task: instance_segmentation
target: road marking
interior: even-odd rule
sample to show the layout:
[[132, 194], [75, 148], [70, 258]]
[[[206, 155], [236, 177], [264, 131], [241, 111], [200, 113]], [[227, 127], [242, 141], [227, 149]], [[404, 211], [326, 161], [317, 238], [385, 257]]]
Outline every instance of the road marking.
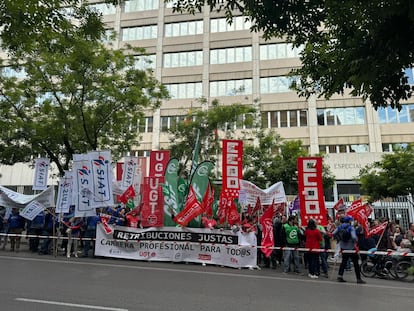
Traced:
[[78, 304], [61, 302], [55, 301], [41, 300], [22, 298], [15, 298], [15, 300], [19, 301], [37, 303], [42, 304], [46, 304], [64, 306], [74, 307], [88, 309], [102, 310], [115, 311], [128, 311], [128, 309], [118, 308], [100, 306], [90, 305]]
[[[396, 281], [391, 284], [374, 284], [370, 283], [362, 285], [358, 284], [355, 282], [339, 283], [335, 280], [327, 279], [319, 279], [319, 281], [302, 277], [295, 277], [272, 275], [245, 274], [226, 272], [218, 272], [210, 270], [206, 271], [204, 266], [202, 270], [156, 267], [132, 266], [133, 265], [105, 263], [94, 261], [87, 262], [85, 261], [71, 261], [55, 259], [35, 258], [20, 257], [4, 256], [0, 256], [0, 259], [7, 259], [37, 262], [47, 262], [55, 264], [80, 265], [91, 266], [109, 267], [121, 269], [148, 270], [166, 272], [186, 273], [193, 274], [223, 276], [254, 279], [279, 280], [285, 281], [313, 283], [317, 283], [321, 286], [324, 284], [328, 284], [328, 286], [356, 286], [361, 288], [366, 287], [382, 289], [389, 289], [406, 290], [411, 292], [414, 291], [414, 287], [405, 282], [400, 282]], [[255, 271], [246, 270], [246, 273], [257, 272]], [[142, 261], [143, 264], [146, 261]]]

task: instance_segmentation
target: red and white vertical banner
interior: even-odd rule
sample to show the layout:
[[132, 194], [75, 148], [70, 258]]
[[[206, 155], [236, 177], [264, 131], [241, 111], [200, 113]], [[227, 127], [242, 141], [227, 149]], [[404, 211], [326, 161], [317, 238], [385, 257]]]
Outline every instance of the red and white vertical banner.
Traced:
[[243, 149], [243, 141], [239, 140], [223, 140], [222, 157], [222, 179], [223, 177], [222, 191], [224, 191], [225, 196], [234, 198], [238, 197], [239, 192], [240, 188], [240, 179], [242, 179]]
[[230, 210], [232, 206], [231, 202], [239, 196], [240, 186], [240, 181], [242, 178], [243, 141], [239, 140], [222, 140], [222, 190], [220, 194], [220, 201], [218, 215], [219, 213], [220, 222], [228, 221]]
[[142, 226], [147, 227], [162, 227], [164, 222], [164, 201], [161, 184], [164, 182], [164, 175], [170, 156], [170, 151], [151, 151], [150, 156], [150, 172], [149, 177], [145, 177], [142, 189], [142, 201], [143, 205], [141, 214], [142, 218]]
[[298, 193], [300, 205], [300, 211], [301, 221], [303, 225], [307, 224], [309, 219], [313, 218], [319, 221], [321, 225], [326, 226], [327, 224], [327, 211], [325, 205], [323, 189], [322, 173], [323, 169], [321, 157], [300, 157], [297, 162], [298, 172]]
[[32, 190], [39, 190], [43, 191], [47, 188], [48, 176], [49, 169], [50, 163], [50, 159], [48, 158], [37, 158], [35, 162], [35, 170], [34, 181], [33, 185]]

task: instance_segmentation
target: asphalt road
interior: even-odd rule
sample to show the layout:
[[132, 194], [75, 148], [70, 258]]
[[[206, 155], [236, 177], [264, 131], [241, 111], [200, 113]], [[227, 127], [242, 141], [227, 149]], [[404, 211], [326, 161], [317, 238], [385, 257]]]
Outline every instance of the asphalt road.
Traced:
[[135, 261], [114, 259], [74, 258], [43, 256], [26, 252], [15, 253], [0, 250], [0, 311], [24, 311], [28, 310], [57, 311], [69, 310], [150, 311], [213, 311], [224, 310], [228, 311], [267, 310], [293, 311], [372, 310], [380, 311], [401, 310], [411, 310], [414, 302], [414, 283], [406, 283], [390, 280], [366, 279], [368, 283], [363, 285], [356, 284], [354, 273], [346, 273], [347, 283], [337, 283], [334, 278], [313, 280], [304, 275], [282, 274], [280, 269], [242, 270], [212, 266]]

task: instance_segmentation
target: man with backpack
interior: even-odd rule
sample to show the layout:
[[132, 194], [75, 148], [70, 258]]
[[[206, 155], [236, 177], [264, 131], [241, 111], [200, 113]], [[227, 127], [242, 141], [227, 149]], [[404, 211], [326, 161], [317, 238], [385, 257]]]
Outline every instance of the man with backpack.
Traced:
[[[342, 259], [338, 274], [337, 281], [340, 282], [346, 282], [343, 277], [347, 261], [350, 259], [352, 260], [358, 285], [367, 283], [361, 279], [361, 275], [359, 263], [358, 264], [359, 256], [357, 252], [357, 238], [355, 228], [351, 224], [353, 218], [349, 216], [345, 216], [341, 225], [337, 227], [333, 233], [334, 237], [339, 241], [339, 246], [342, 253]], [[353, 251], [351, 252], [345, 252], [347, 251]]]

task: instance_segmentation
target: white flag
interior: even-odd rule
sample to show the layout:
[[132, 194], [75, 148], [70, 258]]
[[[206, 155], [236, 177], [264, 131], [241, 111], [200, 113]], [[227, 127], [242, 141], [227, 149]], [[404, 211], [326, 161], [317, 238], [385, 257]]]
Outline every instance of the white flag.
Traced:
[[35, 172], [34, 181], [32, 189], [35, 190], [44, 190], [47, 188], [48, 174], [50, 163], [50, 159], [46, 158], [37, 158], [35, 162]]
[[31, 221], [40, 213], [45, 209], [44, 205], [43, 205], [35, 200], [31, 202], [21, 211], [20, 210], [20, 215], [25, 218]]
[[72, 199], [73, 193], [72, 195], [73, 187], [73, 172], [69, 171], [65, 171], [65, 176], [60, 179], [58, 187], [58, 194], [56, 206], [56, 213], [68, 213], [69, 211], [70, 206], [72, 203]]

